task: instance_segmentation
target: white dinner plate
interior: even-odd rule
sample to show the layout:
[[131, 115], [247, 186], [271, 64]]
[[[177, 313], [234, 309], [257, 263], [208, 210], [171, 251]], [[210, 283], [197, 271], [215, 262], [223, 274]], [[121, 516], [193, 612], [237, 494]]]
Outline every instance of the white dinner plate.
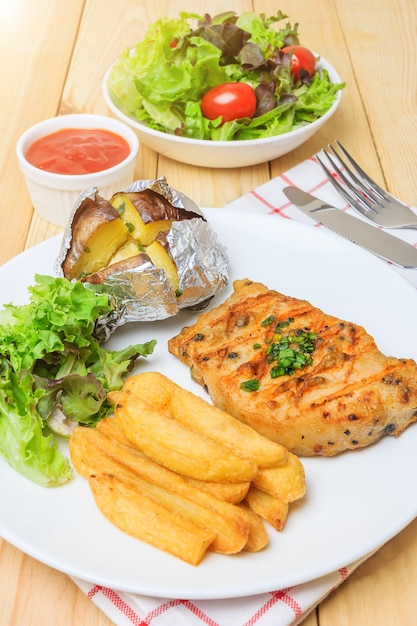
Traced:
[[[230, 598], [274, 590], [309, 581], [346, 565], [378, 548], [404, 528], [417, 514], [414, 479], [417, 475], [417, 426], [411, 426], [397, 439], [389, 437], [368, 448], [328, 458], [304, 459], [308, 493], [300, 502], [292, 504], [285, 529], [280, 533], [271, 530], [269, 547], [258, 553], [229, 556], [209, 554], [198, 567], [194, 567], [128, 536], [112, 525], [96, 507], [86, 481], [77, 474], [68, 485], [52, 489], [37, 486], [15, 472], [0, 457], [0, 536], [38, 560], [70, 575], [111, 588], [161, 597], [198, 599]], [[362, 325], [374, 336], [381, 350], [392, 356], [417, 358], [417, 334], [416, 329], [417, 291], [385, 263], [354, 245], [326, 231], [275, 217], [243, 213], [222, 209], [208, 209], [204, 211], [229, 253], [231, 279], [250, 277], [286, 294], [306, 299], [328, 313]], [[189, 370], [167, 351], [166, 340], [195, 319], [196, 314], [184, 311], [175, 318], [163, 322], [130, 324], [119, 329], [109, 342], [116, 347], [157, 338], [155, 353], [141, 362], [137, 368], [160, 371], [204, 398], [205, 391], [190, 380]], [[0, 302], [24, 303], [27, 299], [27, 287], [34, 282], [34, 273], [52, 274], [61, 239], [54, 237], [28, 250], [0, 268]], [[231, 291], [230, 285], [214, 301], [220, 303]]]

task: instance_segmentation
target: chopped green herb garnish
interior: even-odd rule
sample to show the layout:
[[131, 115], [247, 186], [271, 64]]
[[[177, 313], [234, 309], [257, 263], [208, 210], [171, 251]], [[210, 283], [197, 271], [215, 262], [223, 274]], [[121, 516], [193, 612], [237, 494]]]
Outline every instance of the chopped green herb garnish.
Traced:
[[[274, 330], [274, 336], [265, 340], [266, 350], [266, 358], [267, 362], [271, 367], [270, 374], [271, 378], [276, 378], [281, 376], [294, 374], [294, 372], [312, 364], [312, 354], [315, 349], [315, 341], [317, 337], [316, 333], [300, 329], [292, 331], [292, 334], [284, 335], [280, 332], [294, 322], [294, 318], [291, 317], [286, 320], [277, 323]], [[240, 386], [241, 388], [250, 391], [259, 389], [259, 381], [255, 379], [244, 382]], [[260, 323], [265, 327], [269, 325], [277, 319], [271, 314]], [[257, 350], [262, 348], [261, 344], [255, 343], [252, 349]]]
[[277, 332], [282, 329], [289, 326], [290, 324], [294, 322], [294, 318], [292, 317], [288, 318], [288, 319], [278, 323], [275, 328], [275, 332]]
[[291, 374], [300, 369], [312, 363], [311, 355], [315, 349], [315, 340], [317, 337], [316, 333], [310, 332], [298, 331], [297, 334], [284, 336], [269, 345], [266, 351], [267, 362], [274, 365], [271, 369], [271, 377], [274, 378], [287, 374]]
[[261, 322], [261, 324], [264, 328], [265, 327], [271, 324], [275, 321], [276, 321], [276, 317], [272, 315], [269, 316]]
[[130, 222], [126, 222], [125, 225], [129, 233], [133, 232], [135, 230], [135, 226], [131, 223]]
[[255, 379], [251, 379], [243, 382], [240, 385], [240, 389], [250, 392], [255, 391], [259, 389], [259, 380]]
[[118, 208], [117, 210], [118, 210], [119, 215], [122, 215], [125, 211], [126, 207], [125, 202], [122, 202]]

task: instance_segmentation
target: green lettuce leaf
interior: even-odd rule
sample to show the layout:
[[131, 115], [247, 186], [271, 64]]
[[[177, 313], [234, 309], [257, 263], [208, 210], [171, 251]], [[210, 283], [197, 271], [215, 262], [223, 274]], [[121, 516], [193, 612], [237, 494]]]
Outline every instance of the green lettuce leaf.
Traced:
[[59, 486], [71, 479], [72, 471], [68, 459], [61, 453], [53, 436], [44, 434], [44, 425], [36, 409], [36, 394], [33, 389], [33, 382], [31, 376], [24, 373], [19, 377], [11, 369], [3, 359], [1, 364], [0, 391], [0, 451], [11, 467], [30, 480], [46, 487]]
[[18, 306], [7, 303], [0, 312], [0, 452], [12, 467], [35, 482], [45, 486], [56, 486], [64, 483], [72, 477], [69, 462], [60, 451], [55, 437], [48, 428], [52, 416], [59, 412], [67, 423], [94, 425], [113, 410], [106, 398], [107, 392], [120, 389], [128, 373], [132, 370], [136, 359], [151, 355], [156, 344], [154, 340], [117, 350], [106, 350], [93, 335], [97, 318], [111, 310], [107, 295], [97, 294], [78, 282], [73, 283], [65, 279], [36, 275], [34, 285], [29, 288], [30, 299], [28, 304]]

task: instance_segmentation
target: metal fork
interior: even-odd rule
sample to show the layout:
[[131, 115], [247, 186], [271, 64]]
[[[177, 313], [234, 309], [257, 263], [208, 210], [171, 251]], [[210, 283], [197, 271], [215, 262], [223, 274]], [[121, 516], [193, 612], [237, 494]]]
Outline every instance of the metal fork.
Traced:
[[[326, 150], [322, 149], [333, 169], [332, 173], [317, 154], [316, 157], [331, 183], [343, 198], [347, 202], [369, 220], [385, 228], [404, 228], [417, 229], [417, 215], [408, 207], [374, 182], [356, 162], [338, 140], [336, 144], [347, 160], [342, 158], [335, 148], [329, 144], [329, 148], [333, 154], [334, 159]], [[340, 180], [335, 179], [335, 173]], [[347, 164], [346, 160], [350, 163], [350, 168]], [[339, 180], [343, 181], [342, 185]]]

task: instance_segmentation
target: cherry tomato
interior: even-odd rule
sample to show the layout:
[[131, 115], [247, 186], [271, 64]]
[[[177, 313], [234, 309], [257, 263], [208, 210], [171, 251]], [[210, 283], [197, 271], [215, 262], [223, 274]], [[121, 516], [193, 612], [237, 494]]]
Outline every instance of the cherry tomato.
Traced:
[[316, 68], [316, 59], [313, 53], [308, 49], [302, 46], [287, 46], [282, 49], [282, 51], [291, 54], [291, 72], [294, 76], [295, 80], [298, 80], [300, 71], [302, 69], [306, 71], [310, 76], [314, 75]]
[[253, 117], [256, 109], [256, 98], [255, 93], [252, 87], [245, 83], [226, 83], [212, 88], [203, 96], [201, 106], [203, 114], [207, 119], [215, 119], [221, 116], [224, 122], [247, 117]]

